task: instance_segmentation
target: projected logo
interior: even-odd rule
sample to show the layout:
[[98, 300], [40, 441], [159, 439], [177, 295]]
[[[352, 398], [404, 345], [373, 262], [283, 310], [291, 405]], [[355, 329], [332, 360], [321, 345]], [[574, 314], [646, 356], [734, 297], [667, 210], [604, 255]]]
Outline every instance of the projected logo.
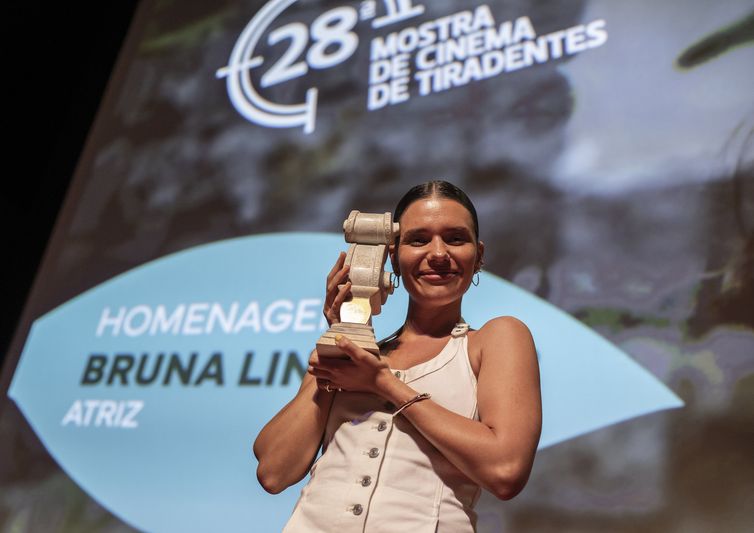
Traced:
[[[330, 69], [342, 64], [355, 54], [365, 34], [388, 28], [387, 32], [370, 38], [367, 107], [369, 111], [406, 102], [411, 99], [445, 91], [602, 46], [607, 40], [606, 22], [600, 19], [541, 35], [537, 34], [528, 15], [498, 22], [489, 6], [484, 4], [471, 9], [450, 13], [414, 25], [412, 20], [425, 14], [425, 6], [410, 0], [361, 1], [358, 8], [346, 5], [326, 10], [308, 23], [298, 21], [276, 26], [275, 22], [296, 0], [270, 0], [251, 20], [238, 38], [226, 66], [217, 70], [216, 78], [225, 78], [230, 100], [239, 113], [253, 123], [272, 128], [302, 127], [305, 133], [313, 133], [316, 123], [318, 88], [307, 88], [303, 103], [285, 104], [268, 100], [263, 94], [264, 90], [305, 76], [311, 71]], [[270, 62], [266, 57], [279, 42], [288, 46], [280, 57]], [[256, 86], [251, 71], [263, 71]]]
[[[299, 494], [295, 487], [278, 496], [266, 495], [256, 481], [251, 444], [264, 423], [293, 396], [305, 371], [308, 354], [325, 325], [321, 315], [323, 281], [337, 254], [344, 246], [342, 236], [326, 234], [272, 234], [222, 241], [171, 255], [123, 274], [71, 300], [35, 322], [8, 391], [51, 454], [81, 487], [123, 520], [145, 531], [247, 531], [250, 523], [259, 531], [280, 531]], [[482, 288], [471, 288], [465, 300], [465, 317], [477, 327], [493, 316], [510, 313], [521, 318], [532, 328], [540, 356], [544, 407], [543, 447], [639, 415], [682, 405], [680, 401], [658, 381], [610, 343], [560, 310], [491, 274], [482, 274]], [[375, 321], [378, 336], [388, 335], [402, 323], [407, 302], [405, 292], [398, 290]]]

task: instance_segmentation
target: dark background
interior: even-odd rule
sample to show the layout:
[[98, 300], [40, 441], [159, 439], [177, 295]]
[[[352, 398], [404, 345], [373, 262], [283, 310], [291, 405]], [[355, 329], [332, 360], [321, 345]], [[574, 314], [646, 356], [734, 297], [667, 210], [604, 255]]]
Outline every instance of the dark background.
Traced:
[[0, 318], [0, 364], [4, 359], [66, 191], [129, 26], [139, 2], [135, 0], [120, 0], [110, 3], [62, 3], [51, 5], [33, 5], [14, 3], [7, 7], [2, 35], [2, 59], [6, 91], [2, 122], [11, 142], [3, 151], [6, 157], [4, 179], [0, 180], [0, 207], [5, 245], [2, 294], [4, 301]]

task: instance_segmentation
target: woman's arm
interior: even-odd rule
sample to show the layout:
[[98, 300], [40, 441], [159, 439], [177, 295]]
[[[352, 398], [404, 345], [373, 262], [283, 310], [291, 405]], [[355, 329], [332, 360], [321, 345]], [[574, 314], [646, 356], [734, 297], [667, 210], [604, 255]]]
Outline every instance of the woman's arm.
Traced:
[[[477, 332], [474, 340], [481, 352], [481, 365], [479, 371], [477, 397], [480, 421], [471, 420], [448, 410], [430, 400], [414, 403], [400, 413], [453, 464], [475, 482], [502, 499], [510, 499], [520, 492], [529, 477], [541, 429], [541, 405], [538, 364], [534, 344], [528, 329], [523, 323], [511, 317], [500, 317], [489, 322]], [[348, 365], [339, 362], [336, 368], [324, 361], [324, 367], [314, 368], [315, 375], [347, 390], [370, 390], [399, 406], [423, 391], [413, 389], [395, 377], [389, 370], [386, 363], [359, 349], [343, 337], [338, 343], [352, 358], [352, 365], [359, 367], [357, 372], [345, 371]]]
[[266, 491], [276, 494], [301, 480], [306, 474], [315, 458], [323, 437], [327, 419], [334, 395], [318, 390], [315, 378], [307, 373], [302, 381], [301, 387], [294, 399], [290, 402], [267, 423], [255, 440], [253, 450], [258, 461], [257, 476], [260, 483]]
[[[510, 499], [519, 493], [528, 481], [541, 431], [541, 402], [538, 365], [534, 344], [528, 328], [521, 322], [509, 316], [488, 322], [476, 335], [475, 339], [481, 352], [481, 365], [479, 370], [477, 396], [480, 421], [476, 422], [451, 412], [432, 402], [419, 402], [404, 410], [403, 415], [452, 463], [472, 479], [501, 499]], [[406, 401], [399, 388], [393, 385], [387, 390], [395, 390], [396, 399]]]
[[[309, 469], [321, 444], [330, 408], [332, 403], [333, 395], [319, 390], [315, 378], [308, 374], [304, 378], [296, 396], [266, 424], [255, 440], [253, 450], [258, 462], [257, 477], [264, 489], [272, 493], [278, 493], [302, 479]], [[341, 251], [335, 264], [327, 276], [324, 307], [323, 312], [330, 325], [340, 322], [340, 306], [350, 293], [351, 284], [348, 278], [349, 267], [345, 265], [346, 254]], [[310, 357], [310, 361], [317, 360], [315, 350]]]

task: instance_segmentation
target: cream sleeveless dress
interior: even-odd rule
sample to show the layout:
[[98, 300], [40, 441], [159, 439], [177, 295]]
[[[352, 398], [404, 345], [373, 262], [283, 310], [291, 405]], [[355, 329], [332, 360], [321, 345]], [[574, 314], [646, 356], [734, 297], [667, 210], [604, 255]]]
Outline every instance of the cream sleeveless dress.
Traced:
[[[309, 482], [303, 489], [292, 515], [283, 531], [290, 533], [335, 532], [394, 533], [398, 531], [417, 533], [461, 533], [475, 531], [476, 515], [473, 510], [481, 489], [449, 462], [402, 416], [392, 417], [395, 407], [372, 394], [341, 392], [334, 398], [325, 433], [323, 453], [311, 468]], [[477, 382], [468, 358], [467, 324], [457, 324], [448, 342], [439, 354], [430, 360], [405, 370], [395, 370], [394, 374], [417, 391], [431, 393], [431, 400], [465, 417], [478, 419], [476, 395]]]

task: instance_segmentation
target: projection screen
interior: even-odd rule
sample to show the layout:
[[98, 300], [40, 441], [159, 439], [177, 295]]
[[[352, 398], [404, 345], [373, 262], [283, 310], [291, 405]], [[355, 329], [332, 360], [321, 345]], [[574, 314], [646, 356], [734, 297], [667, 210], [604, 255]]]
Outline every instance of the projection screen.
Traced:
[[[261, 427], [297, 391], [311, 348], [327, 325], [321, 313], [325, 276], [345, 244], [339, 228], [350, 210], [389, 212], [406, 189], [428, 179], [444, 178], [464, 188], [478, 207], [486, 270], [464, 301], [464, 318], [477, 329], [491, 317], [509, 314], [525, 320], [534, 334], [541, 370], [544, 422], [540, 449], [528, 487], [507, 503], [484, 493], [478, 506], [480, 532], [743, 531], [750, 527], [754, 492], [754, 311], [754, 11], [750, 2], [613, 2], [606, 0], [453, 2], [445, 0], [245, 0], [165, 2], [141, 2], [77, 169], [3, 370], [0, 520], [6, 531], [279, 531], [290, 514], [302, 484], [272, 496], [256, 480], [251, 444]], [[395, 331], [405, 316], [407, 296], [400, 288], [373, 322], [379, 338]]]

